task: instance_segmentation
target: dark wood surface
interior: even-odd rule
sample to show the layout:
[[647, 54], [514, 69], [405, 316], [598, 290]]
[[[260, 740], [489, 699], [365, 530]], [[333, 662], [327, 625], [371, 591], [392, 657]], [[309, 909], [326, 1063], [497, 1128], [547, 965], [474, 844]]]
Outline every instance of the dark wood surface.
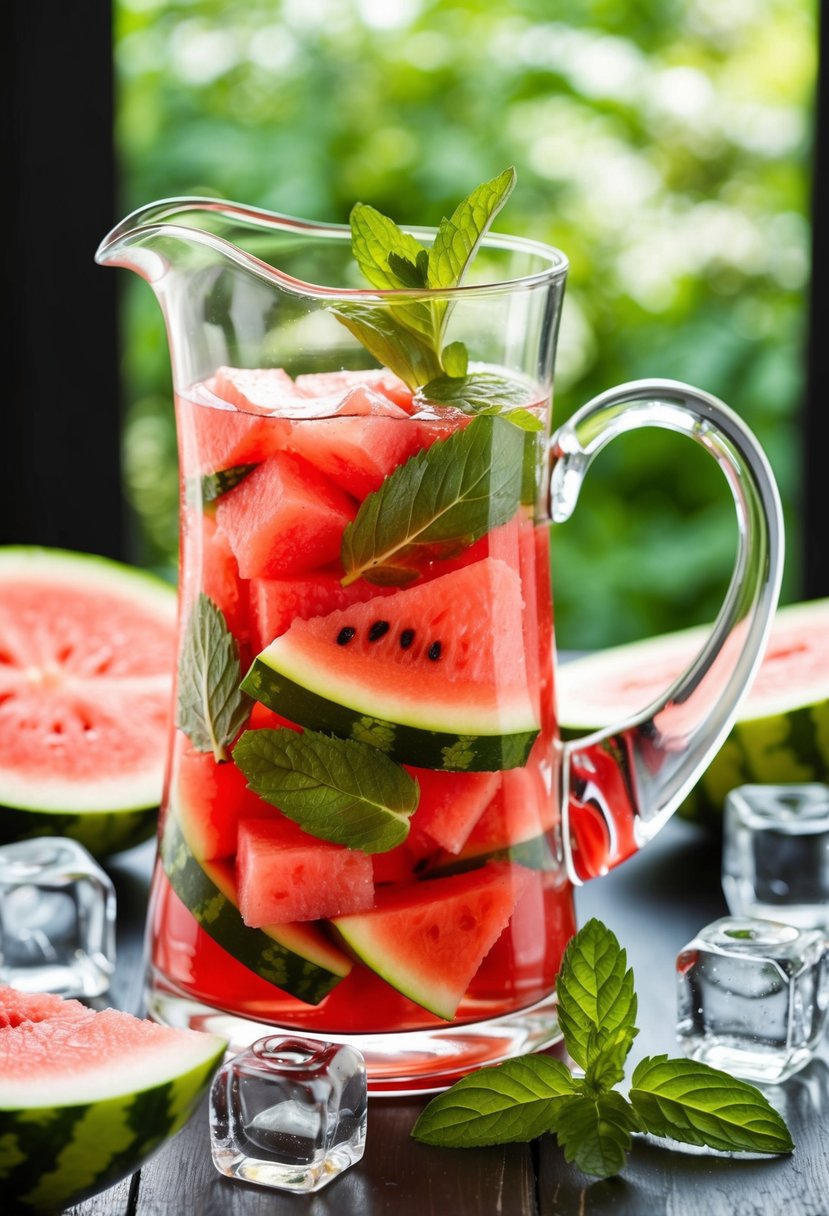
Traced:
[[[594, 1181], [567, 1164], [551, 1136], [534, 1145], [472, 1150], [442, 1150], [416, 1144], [408, 1135], [424, 1099], [372, 1099], [370, 1106], [365, 1158], [315, 1196], [296, 1196], [230, 1181], [217, 1174], [210, 1159], [206, 1107], [133, 1178], [70, 1210], [73, 1216], [411, 1216], [674, 1216], [763, 1216], [784, 1211], [792, 1216], [829, 1215], [829, 1051], [825, 1042], [817, 1060], [784, 1085], [765, 1090], [787, 1119], [797, 1146], [794, 1156], [782, 1158], [729, 1157], [693, 1149], [673, 1149], [638, 1136], [623, 1174], [610, 1180]], [[586, 886], [577, 896], [580, 920], [596, 914], [612, 927], [627, 951], [637, 979], [640, 1030], [631, 1058], [663, 1051], [676, 1055], [674, 965], [676, 954], [701, 926], [726, 911], [719, 888], [719, 842], [687, 824], [675, 821], [643, 852], [613, 874]], [[152, 850], [149, 844], [122, 856], [109, 867], [119, 895], [119, 961], [112, 1002], [133, 1010], [140, 1009], [142, 928]]]

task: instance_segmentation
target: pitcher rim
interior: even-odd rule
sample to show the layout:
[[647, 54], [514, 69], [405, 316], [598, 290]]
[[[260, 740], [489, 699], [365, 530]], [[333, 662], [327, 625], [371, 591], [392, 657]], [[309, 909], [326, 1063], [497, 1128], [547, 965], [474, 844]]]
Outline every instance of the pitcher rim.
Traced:
[[[303, 219], [278, 212], [211, 196], [183, 195], [156, 200], [133, 210], [107, 233], [96, 250], [95, 261], [102, 265], [118, 262], [117, 251], [148, 235], [167, 235], [181, 237], [212, 247], [240, 265], [275, 284], [310, 297], [348, 299], [416, 300], [425, 297], [455, 297], [490, 294], [564, 281], [569, 267], [567, 255], [557, 247], [535, 239], [506, 233], [488, 232], [481, 241], [482, 247], [512, 250], [534, 255], [548, 264], [539, 271], [501, 280], [439, 288], [434, 287], [414, 288], [336, 287], [312, 283], [289, 274], [241, 248], [225, 237], [204, 230], [173, 222], [169, 217], [191, 210], [217, 212], [243, 222], [258, 223], [264, 227], [323, 238], [337, 239], [351, 236], [350, 225]], [[404, 231], [416, 237], [434, 238], [437, 228], [427, 226], [400, 225]]]

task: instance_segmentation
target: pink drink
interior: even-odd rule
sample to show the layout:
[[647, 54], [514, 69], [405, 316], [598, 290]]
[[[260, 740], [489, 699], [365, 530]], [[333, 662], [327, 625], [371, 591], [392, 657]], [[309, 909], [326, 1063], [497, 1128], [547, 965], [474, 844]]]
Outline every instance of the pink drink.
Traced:
[[[441, 740], [465, 740], [464, 729], [452, 735], [452, 694], [505, 721], [503, 757], [486, 769], [486, 757], [445, 764], [433, 747], [428, 704], [398, 731], [401, 752], [382, 753], [417, 783], [417, 802], [403, 842], [372, 852], [318, 838], [251, 789], [229, 746], [221, 759], [178, 729], [172, 746], [151, 917], [156, 989], [242, 1018], [322, 1034], [385, 1034], [496, 1018], [549, 998], [564, 947], [575, 929], [570, 888], [557, 859], [558, 808], [553, 792], [552, 612], [546, 524], [525, 501], [506, 519], [467, 544], [422, 546], [415, 555], [416, 575], [400, 586], [347, 575], [341, 559], [344, 532], [362, 506], [407, 461], [467, 428], [471, 417], [450, 406], [419, 405], [390, 373], [341, 373], [291, 379], [284, 372], [224, 369], [177, 402], [183, 493], [182, 626], [202, 593], [212, 601], [236, 643], [242, 675], [275, 639], [296, 637], [303, 654], [330, 656], [331, 671], [349, 663], [350, 682], [373, 681], [364, 695], [390, 698], [404, 717], [424, 686], [441, 702]], [[303, 727], [360, 739], [338, 692], [317, 694], [309, 710], [290, 683], [266, 703], [254, 699], [240, 732], [274, 731], [290, 740]], [[279, 951], [288, 950], [288, 982], [282, 988], [261, 961], [275, 935]], [[532, 723], [521, 754], [510, 751], [512, 706]], [[532, 430], [522, 433], [522, 467], [532, 470], [541, 444]], [[330, 981], [306, 987], [296, 978], [302, 966]], [[318, 722], [313, 716], [322, 702], [332, 713]]]

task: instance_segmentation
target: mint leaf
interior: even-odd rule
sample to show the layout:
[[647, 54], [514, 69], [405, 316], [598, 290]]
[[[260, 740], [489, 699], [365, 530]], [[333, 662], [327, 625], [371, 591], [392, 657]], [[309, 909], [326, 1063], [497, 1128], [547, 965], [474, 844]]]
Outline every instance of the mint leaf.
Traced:
[[631, 1145], [631, 1133], [640, 1129], [634, 1110], [621, 1094], [612, 1090], [605, 1094], [572, 1096], [556, 1109], [553, 1129], [567, 1161], [573, 1163], [585, 1173], [599, 1177], [608, 1177], [621, 1172]]
[[524, 440], [520, 430], [496, 417], [482, 417], [399, 466], [362, 504], [355, 518], [344, 530], [341, 554], [346, 586], [361, 577], [376, 584], [405, 585], [418, 575], [417, 555], [444, 555], [459, 551], [514, 516], [521, 498]]
[[496, 406], [500, 413], [503, 408], [525, 406], [532, 403], [533, 397], [526, 385], [517, 380], [489, 372], [474, 372], [459, 376], [446, 375], [437, 377], [424, 385], [418, 394], [418, 400], [456, 406], [466, 413], [474, 414]]
[[482, 1069], [464, 1078], [447, 1091], [432, 1099], [419, 1117], [412, 1132], [414, 1138], [424, 1143], [449, 1147], [472, 1147], [531, 1140], [549, 1130], [560, 1104], [579, 1092], [579, 1084], [561, 1061], [542, 1055], [529, 1055], [509, 1060], [499, 1065]]
[[358, 203], [353, 207], [349, 217], [352, 237], [352, 251], [362, 273], [371, 285], [382, 290], [395, 289], [409, 286], [389, 262], [391, 258], [417, 266], [419, 256], [424, 247], [415, 237], [399, 228], [393, 221], [369, 205]]
[[199, 752], [212, 752], [217, 762], [228, 760], [228, 747], [246, 721], [251, 701], [240, 689], [241, 672], [238, 648], [221, 611], [205, 593], [200, 593], [185, 627], [178, 671], [176, 724]]
[[560, 1022], [566, 1047], [573, 1060], [584, 1069], [588, 1069], [591, 1061], [591, 1043], [595, 1052], [595, 1038], [591, 1041], [591, 1031], [612, 1032], [618, 1030], [627, 1031], [631, 1041], [637, 1032], [635, 1026], [637, 1007], [632, 970], [627, 969], [627, 958], [614, 934], [596, 919], [590, 919], [571, 940], [565, 952], [556, 987]]
[[370, 853], [384, 852], [403, 842], [409, 833], [409, 819], [419, 800], [419, 784], [400, 766], [373, 747], [357, 741], [340, 739], [309, 730], [301, 734], [289, 728], [246, 730], [233, 750], [233, 759], [247, 779], [250, 789], [280, 810], [304, 830], [318, 838]]
[[413, 390], [419, 385], [441, 373], [440, 359], [431, 342], [396, 321], [400, 306], [386, 308], [354, 303], [343, 303], [332, 309], [335, 316], [379, 362], [393, 372]]
[[643, 1059], [634, 1070], [630, 1099], [644, 1129], [656, 1135], [725, 1151], [741, 1150], [768, 1153], [784, 1153], [792, 1151], [794, 1146], [786, 1124], [756, 1087], [702, 1063], [688, 1059], [672, 1059], [662, 1055]]
[[637, 1031], [635, 1027], [623, 1026], [611, 1031], [591, 1030], [588, 1035], [586, 1056], [589, 1062], [585, 1072], [585, 1086], [589, 1093], [606, 1093], [623, 1080], [625, 1064]]
[[[490, 181], [482, 184], [457, 206], [451, 217], [442, 220], [429, 253], [429, 286], [433, 288], [451, 288], [459, 285], [485, 234], [513, 190], [516, 179], [515, 168], [509, 168]], [[434, 306], [439, 333], [443, 333], [448, 313], [448, 300], [435, 300]]]

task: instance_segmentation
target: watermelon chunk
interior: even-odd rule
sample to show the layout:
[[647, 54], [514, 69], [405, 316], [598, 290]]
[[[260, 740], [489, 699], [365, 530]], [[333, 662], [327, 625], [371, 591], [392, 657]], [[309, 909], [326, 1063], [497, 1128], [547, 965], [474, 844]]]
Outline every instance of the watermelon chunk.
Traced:
[[248, 639], [250, 628], [247, 583], [240, 578], [238, 566], [227, 536], [213, 517], [206, 515], [202, 517], [203, 544], [201, 558], [201, 589], [223, 613], [228, 627], [238, 640]]
[[241, 685], [248, 693], [302, 725], [371, 743], [400, 761], [425, 768], [465, 771], [493, 771], [523, 764], [538, 731], [538, 720], [528, 687], [523, 635], [523, 603], [519, 575], [502, 561], [489, 558], [385, 598], [380, 597], [307, 621], [299, 620], [258, 655]]
[[476, 871], [378, 891], [374, 910], [362, 914], [333, 918], [333, 924], [354, 954], [395, 989], [443, 1019], [450, 1021], [483, 959], [505, 927], [528, 880], [528, 871], [509, 863], [492, 863]]
[[190, 1118], [221, 1060], [227, 1043], [214, 1035], [166, 1027], [111, 1009], [95, 1012], [75, 1000], [64, 1000], [53, 994], [22, 994], [10, 988], [0, 988], [0, 1178], [5, 1210], [55, 1212], [103, 1190], [132, 1173]]
[[311, 921], [338, 915], [367, 911], [374, 903], [373, 865], [366, 854], [318, 840], [280, 814], [274, 818], [243, 820], [239, 826], [236, 871], [240, 911], [245, 924], [253, 927], [297, 921]]
[[297, 375], [295, 383], [297, 391], [308, 397], [324, 397], [342, 395], [357, 386], [366, 386], [376, 394], [380, 394], [407, 413], [411, 413], [413, 406], [413, 395], [404, 382], [386, 368], [353, 371], [347, 370]]
[[304, 576], [275, 579], [252, 578], [249, 589], [250, 609], [254, 633], [253, 640], [258, 649], [262, 649], [288, 629], [295, 619], [308, 619], [384, 594], [393, 594], [394, 588], [381, 589], [361, 579], [344, 587], [336, 574], [324, 571], [313, 571]]
[[217, 521], [227, 536], [243, 578], [274, 577], [287, 573], [295, 574], [329, 564], [339, 556], [343, 530], [356, 513], [356, 503], [300, 457], [287, 453], [280, 453], [265, 461], [219, 502], [216, 509]]
[[421, 837], [453, 853], [459, 852], [490, 801], [500, 787], [500, 774], [493, 772], [451, 773], [411, 767], [409, 771], [418, 782], [420, 789], [420, 798], [416, 812], [412, 820], [411, 831], [414, 836]]
[[243, 774], [231, 761], [217, 763], [212, 752], [197, 752], [181, 733], [177, 733], [172, 754], [170, 800], [176, 808], [185, 836], [195, 857], [206, 861], [232, 857], [236, 852], [239, 820], [244, 817], [267, 817], [278, 813], [248, 788]]

